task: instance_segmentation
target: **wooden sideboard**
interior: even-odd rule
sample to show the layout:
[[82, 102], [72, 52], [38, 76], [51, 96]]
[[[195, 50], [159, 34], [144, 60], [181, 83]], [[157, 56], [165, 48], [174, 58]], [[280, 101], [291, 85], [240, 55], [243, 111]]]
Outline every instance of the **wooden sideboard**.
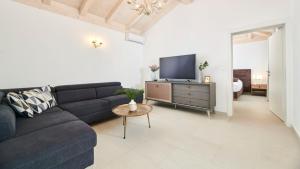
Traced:
[[182, 106], [199, 109], [206, 110], [209, 118], [212, 111], [213, 113], [216, 103], [216, 87], [215, 83], [208, 83], [186, 82], [178, 82], [156, 81], [147, 81], [145, 84], [145, 96], [146, 100], [151, 100], [169, 103], [174, 104], [176, 109], [176, 106]]

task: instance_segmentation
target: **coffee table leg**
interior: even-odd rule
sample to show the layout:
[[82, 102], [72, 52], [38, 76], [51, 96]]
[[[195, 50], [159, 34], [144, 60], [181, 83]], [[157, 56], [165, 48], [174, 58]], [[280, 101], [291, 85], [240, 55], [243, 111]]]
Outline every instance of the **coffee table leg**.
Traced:
[[126, 116], [124, 116], [123, 119], [124, 133], [123, 139], [127, 138], [126, 137], [126, 128], [127, 123], [126, 119], [127, 121]]
[[149, 128], [151, 128], [149, 116], [149, 113], [147, 113], [148, 122]]

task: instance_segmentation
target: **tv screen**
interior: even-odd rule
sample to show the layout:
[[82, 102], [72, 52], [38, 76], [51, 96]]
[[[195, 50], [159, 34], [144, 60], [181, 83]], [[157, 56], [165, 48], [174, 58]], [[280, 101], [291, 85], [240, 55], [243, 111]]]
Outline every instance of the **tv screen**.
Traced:
[[187, 79], [191, 80], [192, 79], [196, 79], [195, 74], [195, 65], [196, 55], [194, 54], [190, 54], [192, 55], [187, 55], [168, 57], [160, 58], [160, 78], [163, 79]]

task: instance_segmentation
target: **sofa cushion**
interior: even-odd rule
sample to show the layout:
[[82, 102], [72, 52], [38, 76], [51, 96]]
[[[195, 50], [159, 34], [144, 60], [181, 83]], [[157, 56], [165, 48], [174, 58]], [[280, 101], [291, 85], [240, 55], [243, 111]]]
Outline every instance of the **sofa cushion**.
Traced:
[[24, 100], [31, 108], [34, 112], [35, 113], [41, 113], [49, 108], [47, 104], [43, 99], [43, 97], [40, 93], [38, 89], [34, 89], [29, 91], [24, 91], [21, 95]]
[[85, 123], [79, 120], [64, 123], [38, 130], [34, 132], [1, 142], [0, 147], [0, 169], [37, 169], [54, 168], [65, 162], [91, 150], [96, 144], [96, 133]]
[[49, 108], [56, 106], [57, 104], [55, 96], [51, 93], [53, 93], [51, 88], [48, 84], [48, 86], [41, 87], [41, 92], [43, 96], [45, 101], [46, 101], [49, 106]]
[[[21, 88], [5, 89], [1, 89], [0, 92], [4, 93], [4, 98], [3, 96], [2, 104], [8, 104], [8, 100], [7, 100], [6, 96], [9, 92], [20, 93], [24, 91], [29, 90], [40, 88], [42, 87], [29, 87], [27, 88]], [[51, 94], [55, 97], [55, 88], [54, 88], [50, 86], [49, 86], [51, 90]]]
[[6, 105], [0, 105], [0, 142], [9, 138], [15, 135], [16, 129], [16, 119], [14, 111], [8, 106]]
[[104, 87], [100, 87], [96, 88], [97, 98], [102, 98], [110, 96], [118, 95], [118, 90], [122, 89], [122, 86], [108, 86]]
[[124, 104], [128, 104], [130, 101], [126, 95], [117, 95], [115, 96], [111, 96], [103, 98], [101, 99], [108, 101], [109, 101], [111, 108], [112, 108], [119, 105]]
[[79, 119], [69, 112], [63, 110], [57, 107], [54, 107], [50, 109], [41, 114], [38, 114], [33, 117], [35, 118], [29, 118], [31, 119], [25, 118], [17, 118], [16, 121], [16, 128], [17, 128], [16, 132], [16, 136], [18, 136], [30, 133], [39, 130], [60, 124], [71, 121], [77, 120]]
[[3, 99], [5, 95], [5, 93], [1, 91], [0, 92], [0, 104], [1, 104]]
[[77, 116], [77, 117], [84, 116], [95, 113], [100, 113], [110, 109], [110, 106], [108, 101], [97, 99], [93, 99], [95, 100], [89, 100], [77, 102], [62, 104], [63, 105], [59, 105], [62, 109], [70, 112]]
[[17, 113], [21, 116], [24, 117], [28, 117], [32, 118], [34, 114], [34, 112], [33, 110], [28, 103], [26, 103], [21, 94], [18, 94], [13, 92], [9, 92], [7, 95], [7, 99], [9, 103], [9, 104], [15, 111]]
[[57, 100], [58, 103], [61, 104], [73, 102], [76, 102], [85, 100], [96, 99], [96, 92], [94, 88], [89, 88], [85, 89], [81, 89], [67, 90], [58, 91], [56, 92]]

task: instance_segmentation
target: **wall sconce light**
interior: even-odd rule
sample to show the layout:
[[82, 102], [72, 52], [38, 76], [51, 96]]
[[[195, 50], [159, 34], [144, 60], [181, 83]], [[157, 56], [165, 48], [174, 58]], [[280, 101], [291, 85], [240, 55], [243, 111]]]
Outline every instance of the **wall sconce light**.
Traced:
[[103, 42], [98, 42], [97, 40], [93, 40], [92, 43], [95, 48], [101, 47], [103, 44]]

